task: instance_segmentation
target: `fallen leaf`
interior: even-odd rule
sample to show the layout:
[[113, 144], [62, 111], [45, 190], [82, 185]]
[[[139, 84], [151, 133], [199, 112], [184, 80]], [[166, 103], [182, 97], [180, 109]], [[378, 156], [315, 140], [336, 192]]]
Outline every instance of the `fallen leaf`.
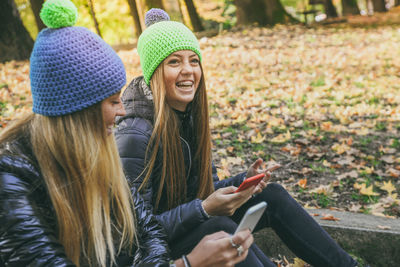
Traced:
[[372, 174], [374, 171], [374, 167], [369, 167], [365, 166], [360, 169], [360, 170], [365, 173], [368, 174]]
[[313, 173], [313, 170], [312, 169], [307, 167], [303, 167], [301, 171], [302, 174], [305, 175], [312, 173]]
[[243, 163], [243, 159], [240, 157], [227, 157], [227, 162], [228, 164], [237, 165], [242, 165]]
[[283, 143], [291, 139], [291, 135], [290, 131], [285, 132], [287, 133], [280, 134], [277, 136], [269, 140], [272, 143]]
[[387, 170], [387, 174], [392, 177], [397, 178], [399, 178], [400, 176], [400, 171], [396, 169], [392, 168], [391, 168]]
[[333, 191], [333, 187], [330, 185], [320, 185], [320, 186], [310, 191], [310, 193], [316, 193], [320, 195], [330, 195]]
[[385, 212], [385, 209], [383, 203], [376, 203], [374, 204], [368, 206], [368, 207], [370, 211], [371, 214], [377, 216], [385, 217], [384, 210]]
[[298, 145], [294, 146], [293, 146], [289, 144], [288, 145], [280, 149], [285, 152], [289, 152], [291, 156], [298, 156], [301, 152], [301, 146]]
[[340, 143], [336, 143], [332, 145], [331, 149], [337, 153], [338, 155], [339, 153], [339, 155], [344, 153], [350, 149], [350, 148], [347, 144], [343, 143], [339, 144]]
[[344, 156], [346, 157], [341, 157], [337, 162], [338, 164], [343, 165], [348, 165], [352, 164], [355, 159], [353, 156]]
[[334, 215], [328, 214], [324, 214], [322, 218], [320, 219], [322, 220], [335, 221], [339, 221], [340, 219], [333, 216]]
[[332, 126], [332, 122], [330, 121], [326, 122], [324, 122], [322, 123], [320, 128], [325, 131], [330, 131]]
[[349, 207], [349, 211], [354, 212], [359, 212], [362, 206], [359, 204], [352, 204], [350, 208]]
[[295, 139], [294, 142], [295, 143], [300, 145], [307, 146], [311, 143], [310, 142], [308, 139], [304, 138], [297, 138], [299, 139]]
[[326, 160], [324, 160], [322, 164], [323, 164], [323, 166], [327, 167], [331, 167], [331, 163], [330, 163]]
[[354, 170], [346, 173], [344, 173], [342, 174], [337, 177], [340, 181], [341, 180], [345, 178], [357, 178], [359, 174], [358, 173], [358, 172]]
[[360, 193], [360, 194], [370, 196], [379, 196], [379, 193], [374, 192], [373, 189], [373, 185], [371, 185], [367, 187], [366, 184], [361, 184]]
[[298, 186], [304, 189], [307, 187], [307, 178], [303, 178], [305, 179], [300, 179], [297, 184], [298, 184]]
[[232, 146], [230, 146], [226, 148], [227, 151], [231, 153], [234, 151], [234, 147]]
[[386, 163], [391, 164], [392, 164], [396, 161], [395, 160], [394, 156], [389, 155], [387, 156], [382, 156], [380, 159]]
[[352, 137], [350, 137], [345, 140], [347, 145], [350, 146], [353, 144], [353, 140]]
[[266, 138], [264, 135], [263, 137], [259, 131], [256, 137], [252, 136], [251, 137], [251, 143], [262, 143]]
[[219, 149], [215, 152], [219, 155], [226, 156], [227, 154], [227, 150], [223, 148]]
[[383, 185], [381, 186], [380, 187], [381, 190], [383, 190], [387, 191], [389, 195], [394, 191], [396, 190], [396, 189], [392, 183], [391, 182], [391, 181], [386, 182], [384, 181], [383, 181]]

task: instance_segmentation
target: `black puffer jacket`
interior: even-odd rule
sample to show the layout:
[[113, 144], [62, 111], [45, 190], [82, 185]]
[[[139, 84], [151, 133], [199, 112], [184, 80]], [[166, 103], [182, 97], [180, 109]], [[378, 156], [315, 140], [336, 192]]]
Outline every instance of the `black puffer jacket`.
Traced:
[[[141, 175], [145, 167], [145, 159], [147, 146], [153, 129], [153, 102], [151, 90], [145, 82], [142, 76], [136, 78], [129, 84], [122, 97], [122, 99], [127, 115], [117, 119], [117, 130], [115, 134], [118, 147], [127, 178], [129, 179], [132, 189], [139, 187], [145, 175]], [[201, 200], [196, 198], [198, 187], [198, 174], [195, 167], [194, 156], [192, 145], [189, 139], [192, 126], [192, 117], [190, 112], [178, 114], [183, 126], [181, 130], [181, 141], [187, 175], [187, 202], [169, 211], [155, 210], [156, 217], [166, 230], [169, 238], [169, 242], [176, 240], [185, 235], [203, 222], [208, 219], [201, 206]], [[160, 178], [160, 169], [162, 165], [162, 159], [158, 156], [149, 184], [143, 192], [141, 192], [146, 203], [154, 207], [158, 187]], [[213, 170], [214, 185], [215, 189], [232, 185], [238, 186], [244, 180], [245, 172], [234, 177], [220, 181], [217, 176], [215, 166]], [[165, 193], [160, 202], [161, 204], [165, 198]]]
[[[22, 138], [9, 144], [0, 144], [0, 266], [75, 266], [66, 256], [63, 247], [57, 239], [55, 213], [47, 192], [43, 179], [39, 171], [38, 165], [32, 152], [27, 138]], [[117, 257], [118, 266], [135, 266], [145, 263], [155, 263], [150, 266], [169, 266], [169, 254], [167, 246], [165, 232], [145, 207], [143, 199], [136, 194], [134, 196], [135, 213], [137, 221], [140, 249], [134, 247], [133, 256], [128, 256], [127, 251], [120, 253]]]

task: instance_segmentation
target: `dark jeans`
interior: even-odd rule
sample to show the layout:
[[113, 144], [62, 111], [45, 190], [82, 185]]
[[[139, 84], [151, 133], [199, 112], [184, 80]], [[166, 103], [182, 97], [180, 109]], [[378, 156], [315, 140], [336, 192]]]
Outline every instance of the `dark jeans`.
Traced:
[[[230, 218], [226, 217], [213, 217], [201, 225], [189, 235], [182, 239], [170, 245], [173, 258], [177, 258], [184, 254], [188, 254], [204, 236], [221, 230], [232, 234], [246, 211], [250, 207], [262, 201], [266, 201], [268, 205], [266, 210], [255, 229], [257, 231], [266, 227], [271, 227], [281, 239], [299, 258], [316, 267], [352, 267], [357, 265], [356, 261], [349, 256], [327, 233], [288, 193], [280, 184], [270, 183], [264, 191], [251, 199], [236, 211], [234, 215]], [[275, 266], [262, 252], [257, 246], [253, 244], [245, 261], [236, 266]]]

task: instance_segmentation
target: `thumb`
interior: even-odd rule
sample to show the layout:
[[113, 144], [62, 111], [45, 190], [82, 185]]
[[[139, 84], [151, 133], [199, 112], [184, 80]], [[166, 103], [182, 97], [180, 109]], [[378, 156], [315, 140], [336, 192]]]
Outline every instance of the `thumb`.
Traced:
[[252, 169], [253, 167], [255, 171], [256, 170], [260, 168], [263, 162], [264, 161], [260, 158], [258, 158], [252, 165]]
[[217, 190], [216, 192], [220, 192], [222, 194], [229, 194], [234, 192], [237, 188], [238, 187], [232, 186], [226, 186], [228, 187], [224, 187]]

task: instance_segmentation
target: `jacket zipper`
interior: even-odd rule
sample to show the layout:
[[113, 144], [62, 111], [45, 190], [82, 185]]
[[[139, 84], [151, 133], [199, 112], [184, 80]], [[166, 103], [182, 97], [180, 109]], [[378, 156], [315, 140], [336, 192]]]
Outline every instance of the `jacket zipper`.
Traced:
[[180, 137], [184, 142], [187, 146], [188, 147], [189, 155], [189, 166], [187, 175], [187, 179], [189, 178], [191, 167], [192, 162], [191, 157], [191, 152], [190, 147], [188, 143], [185, 139], [180, 136]]

